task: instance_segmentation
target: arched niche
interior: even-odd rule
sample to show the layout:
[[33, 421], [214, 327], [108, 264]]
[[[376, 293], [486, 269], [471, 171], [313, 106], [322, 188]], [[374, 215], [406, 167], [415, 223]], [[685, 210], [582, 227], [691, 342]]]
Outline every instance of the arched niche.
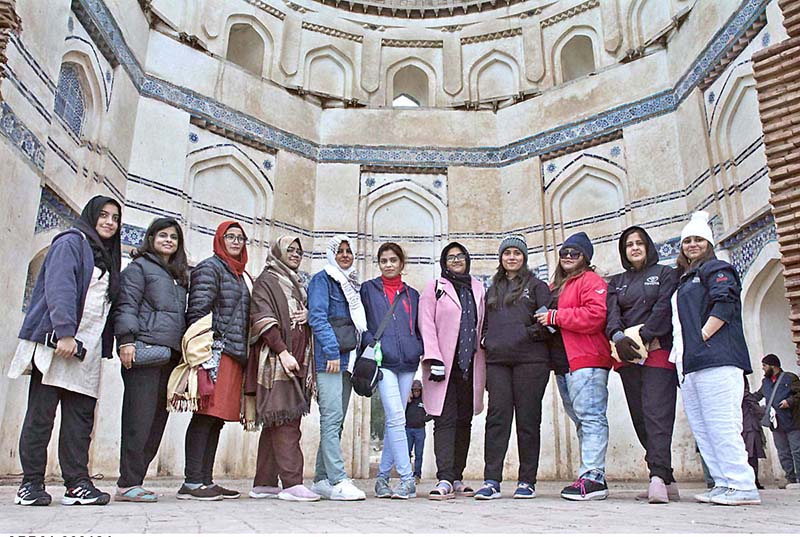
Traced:
[[637, 48], [642, 46], [650, 39], [651, 39], [667, 26], [671, 21], [670, 2], [662, 0], [635, 0], [630, 3], [627, 12], [627, 28], [630, 44], [629, 48]]
[[[568, 236], [580, 231], [586, 232], [593, 240], [602, 237], [615, 236], [622, 232], [625, 227], [632, 224], [629, 213], [625, 212], [626, 201], [628, 197], [626, 188], [627, 178], [624, 170], [599, 158], [584, 154], [565, 168], [548, 197], [553, 234], [552, 240], [554, 245], [561, 244]], [[604, 258], [602, 252], [598, 252], [593, 262], [603, 268], [617, 267], [619, 259], [607, 253], [610, 257]], [[557, 262], [553, 256], [553, 263]]]
[[398, 242], [404, 249], [409, 260], [405, 270], [407, 280], [413, 286], [419, 289], [437, 274], [438, 265], [436, 261], [447, 237], [447, 207], [438, 197], [410, 180], [402, 180], [387, 184], [380, 188], [374, 190], [360, 200], [360, 232], [366, 237], [364, 265], [360, 269], [365, 278], [374, 277], [379, 274], [376, 255], [380, 244], [387, 241]]
[[[106, 93], [105, 86], [101, 82], [103, 75], [87, 53], [82, 50], [75, 48], [66, 53], [62, 58], [57, 91], [54, 100], [54, 110], [73, 134], [79, 138], [91, 140], [97, 140], [100, 133]], [[81, 107], [79, 126], [76, 133], [75, 124], [70, 124], [68, 119], [72, 114], [61, 115], [60, 111], [75, 111], [75, 104], [72, 100], [78, 94], [80, 95]], [[73, 47], [81, 47], [88, 46], [80, 42], [70, 41]], [[61, 93], [63, 89], [75, 89], [66, 95]], [[70, 79], [61, 79], [67, 75]]]
[[595, 71], [599, 66], [599, 38], [595, 29], [589, 26], [575, 26], [566, 31], [556, 40], [552, 50], [551, 64], [553, 65], [554, 83], [559, 84], [585, 75]]
[[228, 219], [240, 222], [250, 242], [248, 249], [249, 258], [248, 269], [257, 275], [263, 266], [267, 245], [267, 224], [271, 219], [273, 198], [271, 188], [255, 164], [242, 156], [235, 147], [223, 146], [197, 150], [187, 157], [187, 172], [184, 189], [188, 196], [183, 215], [185, 230], [187, 254], [193, 264], [211, 255], [214, 233], [219, 223]]
[[483, 101], [497, 97], [506, 97], [518, 94], [520, 90], [520, 70], [517, 61], [507, 53], [497, 50], [493, 50], [485, 55], [473, 64], [469, 74], [470, 101]]
[[271, 55], [273, 47], [273, 40], [267, 29], [256, 19], [239, 15], [234, 15], [227, 20], [227, 35], [225, 59], [258, 76], [269, 77], [269, 68], [271, 64]]
[[317, 92], [346, 99], [352, 99], [353, 77], [354, 69], [349, 59], [333, 46], [325, 46], [311, 51], [306, 55], [304, 63], [304, 88]]
[[434, 69], [427, 63], [417, 58], [407, 58], [394, 64], [387, 69], [386, 82], [386, 106], [391, 106], [399, 96], [404, 95], [416, 102], [420, 106], [436, 106], [436, 74]]

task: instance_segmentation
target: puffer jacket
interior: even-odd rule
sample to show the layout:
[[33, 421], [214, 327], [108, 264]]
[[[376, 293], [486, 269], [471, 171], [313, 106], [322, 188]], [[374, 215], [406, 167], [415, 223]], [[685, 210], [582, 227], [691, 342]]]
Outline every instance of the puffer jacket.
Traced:
[[188, 306], [186, 316], [187, 327], [211, 312], [213, 320], [214, 339], [224, 339], [225, 343], [223, 352], [245, 365], [247, 360], [247, 343], [250, 303], [250, 291], [245, 281], [246, 275], [238, 278], [223, 260], [215, 255], [200, 262], [191, 273]]
[[312, 277], [308, 287], [308, 321], [313, 331], [314, 351], [314, 356], [317, 372], [326, 372], [327, 361], [340, 360], [340, 370], [344, 371], [348, 368], [350, 352], [340, 354], [338, 340], [329, 319], [344, 318], [350, 319], [349, 304], [339, 283], [332, 279], [324, 269]]
[[[749, 354], [742, 327], [741, 285], [739, 277], [733, 266], [722, 260], [712, 259], [695, 268], [691, 269], [682, 276], [677, 291], [677, 310], [682, 338], [682, 362], [684, 375], [711, 367], [730, 366], [738, 367], [748, 374], [752, 372]], [[726, 322], [708, 341], [703, 341], [701, 330], [710, 315]]]
[[187, 292], [186, 288], [179, 284], [153, 254], [147, 253], [129, 264], [120, 276], [120, 291], [114, 314], [115, 334], [118, 346], [140, 340], [144, 343], [167, 346], [177, 351], [181, 350], [181, 340], [186, 327], [185, 313]]

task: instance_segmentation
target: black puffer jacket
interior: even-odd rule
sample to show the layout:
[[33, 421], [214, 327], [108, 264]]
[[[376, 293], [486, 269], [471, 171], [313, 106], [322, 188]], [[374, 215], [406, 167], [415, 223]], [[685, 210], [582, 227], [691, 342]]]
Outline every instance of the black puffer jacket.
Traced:
[[215, 255], [200, 262], [192, 271], [186, 320], [189, 326], [212, 311], [215, 339], [225, 339], [224, 353], [245, 365], [247, 358], [247, 340], [249, 321], [250, 291], [243, 277], [238, 278], [223, 260]]
[[[612, 276], [608, 284], [606, 336], [611, 340], [616, 332], [622, 332], [629, 327], [643, 324], [640, 334], [645, 344], [649, 344], [653, 339], [658, 338], [661, 348], [667, 350], [672, 349], [672, 317], [671, 298], [677, 286], [678, 280], [677, 272], [671, 267], [658, 264], [659, 255], [653, 241], [644, 229], [636, 225], [625, 230], [621, 236], [618, 245], [621, 262], [626, 271]], [[646, 261], [643, 269], [637, 271], [627, 258], [625, 244], [629, 235], [636, 231], [646, 243]]]
[[114, 313], [114, 331], [118, 346], [140, 340], [149, 344], [167, 346], [177, 351], [181, 350], [181, 339], [185, 331], [185, 317], [187, 290], [174, 280], [172, 276], [154, 255], [148, 253], [132, 261], [120, 275], [120, 290]]

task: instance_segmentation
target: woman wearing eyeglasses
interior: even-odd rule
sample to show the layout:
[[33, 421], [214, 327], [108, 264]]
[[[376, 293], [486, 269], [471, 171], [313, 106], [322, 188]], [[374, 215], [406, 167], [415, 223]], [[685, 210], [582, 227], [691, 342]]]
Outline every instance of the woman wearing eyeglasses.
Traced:
[[559, 250], [559, 263], [554, 274], [553, 291], [559, 295], [557, 308], [535, 315], [542, 325], [559, 327], [569, 363], [569, 372], [565, 375], [568, 394], [576, 420], [580, 443], [581, 465], [576, 481], [562, 490], [561, 497], [570, 500], [602, 500], [608, 497], [608, 489], [605, 478], [605, 461], [608, 442], [608, 423], [606, 415], [608, 400], [607, 380], [612, 364], [609, 342], [604, 333], [607, 311], [606, 301], [607, 285], [590, 264], [594, 249], [588, 236], [581, 232], [568, 237]]
[[550, 293], [547, 285], [528, 269], [528, 248], [522, 235], [509, 235], [501, 242], [498, 252], [500, 262], [486, 296], [486, 320], [483, 326], [483, 335], [487, 366], [486, 381], [489, 397], [485, 431], [484, 483], [474, 496], [477, 500], [489, 500], [499, 498], [505, 457], [511, 432], [512, 419], [516, 422], [517, 442], [519, 453], [518, 484], [513, 496], [516, 499], [534, 499], [540, 451], [540, 433], [542, 401], [550, 375], [546, 342], [547, 330], [535, 322], [534, 312], [550, 303]]
[[222, 487], [213, 482], [213, 470], [220, 433], [225, 422], [240, 421], [241, 395], [244, 367], [247, 361], [247, 339], [250, 304], [250, 291], [244, 277], [249, 277], [245, 270], [248, 259], [246, 244], [247, 238], [240, 224], [234, 221], [225, 221], [218, 226], [214, 238], [213, 247], [214, 255], [200, 262], [191, 273], [186, 319], [189, 326], [211, 313], [215, 347], [221, 347], [221, 353], [212, 353], [212, 358], [203, 364], [198, 375], [199, 392], [201, 396], [200, 408], [195, 412], [186, 431], [185, 448], [185, 481], [177, 494], [178, 499], [199, 500], [238, 499], [240, 492]]
[[443, 249], [440, 258], [441, 275], [426, 286], [420, 299], [419, 324], [424, 346], [422, 365], [423, 398], [425, 411], [434, 418], [434, 450], [436, 458], [438, 484], [428, 495], [431, 500], [453, 499], [457, 493], [470, 496], [475, 492], [463, 483], [463, 475], [470, 443], [472, 416], [482, 411], [485, 382], [485, 354], [478, 344], [484, 317], [484, 288], [481, 282], [470, 275], [470, 256], [466, 247], [454, 241]]
[[[676, 397], [678, 379], [674, 364], [669, 361], [669, 351], [672, 346], [672, 316], [670, 300], [677, 284], [677, 275], [671, 267], [658, 264], [659, 256], [653, 241], [643, 228], [634, 225], [623, 232], [618, 245], [623, 272], [615, 275], [610, 279], [607, 300], [608, 310], [606, 336], [613, 341], [619, 358], [613, 365], [621, 378], [630, 414], [638, 439], [647, 452], [645, 458], [650, 476], [648, 491], [636, 497], [656, 505], [680, 498], [671, 467], [671, 442], [675, 417]], [[640, 366], [642, 352], [647, 358]]]

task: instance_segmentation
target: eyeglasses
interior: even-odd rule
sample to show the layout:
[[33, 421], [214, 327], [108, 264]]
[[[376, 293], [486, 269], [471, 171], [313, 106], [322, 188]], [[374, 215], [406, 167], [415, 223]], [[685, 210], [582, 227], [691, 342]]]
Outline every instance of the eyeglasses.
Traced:
[[241, 243], [245, 244], [247, 243], [247, 239], [242, 235], [232, 234], [226, 234], [222, 237], [230, 242], [235, 243]]
[[297, 253], [300, 256], [304, 255], [303, 254], [303, 249], [291, 246], [286, 249], [287, 254], [293, 254]]
[[461, 254], [451, 255], [447, 255], [446, 257], [446, 261], [448, 262], [465, 261], [467, 256], [463, 253], [459, 253]]
[[567, 259], [567, 258], [571, 259], [576, 260], [580, 258], [582, 254], [580, 251], [572, 249], [564, 249], [559, 252], [559, 257], [562, 259]]

